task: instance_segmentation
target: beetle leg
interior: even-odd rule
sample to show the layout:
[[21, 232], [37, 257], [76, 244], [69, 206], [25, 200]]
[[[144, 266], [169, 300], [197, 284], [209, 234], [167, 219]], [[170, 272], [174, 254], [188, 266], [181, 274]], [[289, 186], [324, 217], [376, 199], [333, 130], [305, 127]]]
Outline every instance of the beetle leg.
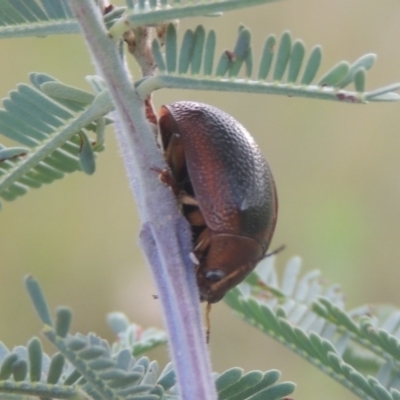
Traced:
[[[195, 242], [194, 252], [196, 252], [196, 255], [200, 253], [203, 253], [208, 247], [210, 243], [211, 237], [211, 233], [209, 229], [205, 228], [200, 234], [197, 239], [196, 244]], [[198, 258], [201, 259], [201, 257]]]
[[[198, 206], [197, 200], [192, 196], [188, 194], [180, 188], [180, 186], [173, 176], [169, 170], [153, 167], [151, 169], [159, 173], [158, 179], [165, 185], [169, 186], [177, 198], [179, 203], [186, 205]], [[200, 225], [204, 225], [204, 223]]]
[[198, 266], [200, 263], [196, 256], [194, 252], [190, 252], [189, 255], [190, 258], [194, 265]]
[[265, 255], [264, 256], [263, 258], [269, 257], [273, 255], [275, 255], [279, 253], [284, 250], [286, 246], [284, 244], [282, 245], [276, 249]]
[[206, 324], [206, 343], [208, 344], [210, 339], [211, 323], [210, 316], [212, 303], [208, 302], [206, 308], [205, 316]]
[[206, 224], [203, 215], [199, 209], [197, 209], [185, 215], [191, 225], [196, 226], [205, 226]]
[[158, 177], [159, 181], [166, 185], [170, 187], [173, 192], [175, 196], [178, 196], [180, 192], [180, 188], [178, 184], [168, 169], [162, 169], [154, 167], [150, 168], [159, 174]]
[[152, 127], [155, 132], [155, 136], [157, 136], [157, 126], [158, 122], [157, 118], [156, 113], [153, 106], [151, 95], [150, 95], [145, 99], [145, 103], [146, 117], [148, 120], [152, 125]]
[[198, 206], [198, 203], [196, 199], [192, 196], [183, 191], [181, 191], [178, 196], [178, 201], [182, 204], [187, 205]]
[[185, 155], [181, 138], [178, 133], [173, 133], [169, 138], [164, 154], [167, 164], [169, 165], [176, 180], [180, 182], [183, 180], [187, 173], [186, 168], [186, 162]]

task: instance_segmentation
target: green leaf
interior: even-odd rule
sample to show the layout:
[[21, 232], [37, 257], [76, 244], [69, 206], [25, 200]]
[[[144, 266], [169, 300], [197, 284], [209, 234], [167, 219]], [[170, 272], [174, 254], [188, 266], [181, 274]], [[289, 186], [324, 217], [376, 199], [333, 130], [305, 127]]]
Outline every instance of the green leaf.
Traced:
[[167, 29], [166, 38], [166, 47], [165, 51], [166, 55], [166, 64], [168, 73], [173, 73], [176, 71], [177, 55], [177, 33], [174, 24], [169, 24]]
[[400, 95], [396, 93], [392, 93], [400, 89], [400, 83], [395, 83], [366, 93], [364, 98], [368, 101], [396, 101], [400, 99]]
[[246, 374], [245, 374], [236, 382], [232, 384], [223, 390], [219, 391], [218, 394], [219, 400], [231, 399], [234, 400], [236, 396], [240, 396], [242, 392], [246, 392], [247, 390], [260, 382], [263, 378], [263, 374], [259, 371], [252, 371]]
[[[0, 38], [4, 38], [27, 37], [31, 36], [36, 37], [44, 37], [49, 35], [70, 34], [80, 33], [80, 29], [70, 9], [68, 0], [4, 0], [0, 2]], [[106, 26], [110, 26], [121, 17], [125, 10], [123, 7], [115, 7], [112, 11], [104, 16], [104, 21]]]
[[[299, 276], [299, 259], [295, 258], [288, 263], [283, 275], [282, 283], [280, 283], [273, 265], [268, 261], [269, 265], [262, 264], [254, 272], [259, 279], [248, 280], [229, 292], [225, 298], [228, 304], [247, 321], [307, 360], [361, 398], [379, 399], [378, 393], [391, 393], [389, 384], [398, 385], [389, 378], [400, 374], [400, 363], [397, 359], [400, 342], [395, 336], [376, 326], [364, 313], [370, 313], [370, 309], [362, 307], [350, 313], [343, 311], [343, 295], [338, 291], [337, 284], [327, 287], [322, 283], [319, 271], [311, 271], [302, 277]], [[343, 359], [342, 354], [347, 358], [351, 351], [360, 350], [369, 357], [377, 362], [370, 364], [368, 372], [374, 374], [372, 382], [368, 382], [364, 376], [351, 365]], [[399, 315], [397, 309], [394, 315], [381, 323], [392, 320], [395, 327]], [[246, 291], [246, 296], [242, 296], [242, 290]], [[261, 389], [257, 396], [264, 393]], [[319, 297], [322, 292], [326, 297]], [[381, 360], [385, 360], [383, 368]], [[283, 287], [285, 295], [282, 296]]]
[[276, 42], [276, 38], [274, 35], [270, 35], [272, 36], [269, 36], [264, 45], [263, 53], [262, 53], [259, 70], [258, 75], [258, 79], [261, 80], [265, 80], [267, 77], [271, 68], [272, 62], [274, 55], [275, 48]]
[[0, 163], [3, 161], [16, 158], [26, 156], [28, 152], [29, 154], [29, 149], [25, 147], [13, 147], [9, 148], [6, 148], [0, 149]]
[[12, 366], [12, 370], [13, 376], [15, 381], [20, 382], [24, 380], [26, 378], [28, 370], [28, 365], [26, 361], [22, 359], [19, 359], [14, 362]]
[[204, 57], [203, 68], [203, 72], [204, 76], [208, 76], [212, 74], [215, 49], [216, 45], [216, 35], [214, 30], [210, 30], [207, 36], [205, 47]]
[[82, 144], [79, 153], [79, 159], [82, 171], [91, 176], [95, 171], [96, 167], [95, 160], [95, 156], [93, 147], [88, 136], [83, 129], [79, 134], [82, 140]]
[[78, 33], [79, 28], [75, 20], [73, 19], [71, 14], [65, 16], [64, 9], [56, 8], [53, 12], [50, 8], [44, 10], [40, 8], [36, 1], [30, 0], [23, 3], [17, 1], [7, 2], [4, 1], [0, 3], [0, 14], [2, 17], [0, 20], [0, 38], [9, 38], [18, 37], [37, 36], [42, 37], [55, 34]]
[[113, 361], [105, 357], [104, 358], [100, 357], [99, 357], [94, 360], [90, 361], [88, 364], [91, 369], [96, 370], [105, 370], [110, 368], [114, 366], [115, 364]]
[[58, 353], [56, 353], [52, 357], [47, 378], [47, 383], [55, 385], [60, 379], [63, 372], [63, 370], [65, 363], [65, 358], [62, 354]]
[[122, 333], [128, 329], [130, 325], [130, 321], [129, 320], [126, 316], [125, 314], [118, 312], [114, 312], [107, 315], [107, 322], [108, 324], [115, 334], [119, 334]]
[[24, 279], [26, 288], [30, 297], [34, 307], [39, 317], [43, 323], [47, 325], [52, 326], [53, 324], [47, 304], [43, 293], [37, 280], [30, 276], [26, 276]]
[[58, 336], [65, 338], [67, 335], [69, 331], [71, 324], [72, 316], [72, 312], [70, 308], [66, 307], [59, 307], [57, 310], [57, 315], [55, 327], [56, 332]]
[[195, 41], [195, 37], [193, 31], [189, 29], [185, 33], [182, 41], [180, 53], [179, 62], [178, 73], [181, 74], [186, 74], [189, 68], [190, 63], [192, 56], [193, 49]]
[[321, 63], [322, 55], [322, 51], [320, 46], [316, 46], [312, 50], [306, 65], [304, 73], [301, 82], [302, 85], [310, 85], [311, 83], [314, 79], [317, 73]]
[[248, 400], [274, 400], [283, 399], [294, 392], [296, 385], [291, 382], [285, 382], [283, 383], [277, 384], [269, 387], [263, 390], [247, 399]]
[[247, 55], [245, 59], [245, 74], [246, 78], [251, 78], [251, 77], [253, 70], [253, 61], [252, 48], [250, 47], [248, 51]]
[[200, 73], [200, 72], [202, 61], [204, 44], [205, 40], [205, 30], [203, 26], [199, 25], [196, 29], [194, 33], [194, 37], [195, 39], [193, 49], [193, 53], [191, 67], [191, 73], [192, 75], [196, 75]]
[[393, 400], [400, 400], [400, 392], [394, 389], [393, 390], [392, 388], [391, 393]]
[[244, 61], [248, 56], [250, 51], [251, 38], [251, 34], [248, 29], [243, 27], [240, 31], [232, 54], [230, 62], [229, 75], [230, 78], [235, 77], [238, 75], [242, 65]]
[[294, 43], [291, 54], [291, 56], [289, 61], [288, 80], [289, 83], [294, 83], [297, 79], [303, 62], [305, 51], [305, 47], [302, 41], [298, 40]]
[[[0, 357], [3, 361], [0, 370], [0, 392], [33, 396], [41, 398], [64, 398], [85, 399], [90, 397], [94, 399], [107, 398], [144, 399], [161, 400], [165, 398], [178, 400], [175, 375], [170, 362], [159, 375], [158, 364], [144, 356], [137, 360], [132, 355], [132, 350], [135, 346], [135, 341], [145, 341], [146, 331], [154, 338], [154, 331], [148, 330], [132, 330], [136, 325], [131, 323], [120, 313], [113, 313], [108, 318], [109, 322], [118, 334], [118, 341], [111, 346], [104, 340], [93, 334], [85, 335], [79, 334], [73, 335], [67, 334], [72, 314], [67, 307], [59, 307], [57, 313], [57, 331], [47, 324], [42, 332], [58, 350], [50, 361], [48, 356], [42, 352], [40, 342], [35, 338], [29, 342], [28, 349], [21, 347], [14, 349], [15, 353], [9, 353], [7, 348], [0, 345]], [[275, 370], [265, 372], [251, 371], [245, 374], [242, 369], [234, 368], [219, 375], [215, 380], [216, 387], [219, 393], [219, 399], [242, 400], [251, 398], [269, 400], [280, 399], [294, 390], [294, 385], [289, 382], [278, 383], [280, 372]], [[23, 385], [16, 385], [14, 380], [1, 382], [12, 374], [18, 382], [26, 379], [28, 364], [25, 359], [28, 353], [31, 382], [25, 381]], [[40, 380], [41, 376], [47, 376], [47, 384]], [[140, 335], [133, 341], [132, 332]], [[257, 302], [251, 305], [256, 309]]]
[[210, 2], [194, 4], [190, 2], [183, 4], [176, 4], [168, 8], [149, 9], [139, 13], [133, 10], [132, 10], [126, 14], [125, 18], [123, 18], [111, 28], [110, 32], [112, 36], [118, 36], [127, 30], [127, 25], [132, 27], [144, 25], [153, 25], [177, 19], [190, 18], [198, 16], [210, 15], [216, 13], [234, 10], [264, 4], [272, 3], [279, 0], [222, 0], [214, 1], [216, 0]]
[[392, 396], [390, 394], [378, 381], [371, 377], [370, 378], [369, 376], [368, 381], [374, 392], [377, 399], [382, 400], [392, 400]]
[[281, 38], [278, 49], [273, 78], [274, 81], [281, 81], [287, 67], [291, 52], [291, 40], [292, 42], [291, 36], [289, 32], [284, 32]]
[[105, 349], [101, 346], [97, 346], [93, 345], [93, 346], [80, 350], [77, 354], [79, 357], [85, 360], [91, 360], [99, 357], [104, 355], [105, 353]]
[[235, 383], [239, 381], [243, 374], [243, 369], [236, 367], [226, 370], [226, 371], [218, 376], [215, 381], [217, 391], [220, 392], [225, 390], [229, 387], [233, 385]]
[[321, 86], [331, 86], [335, 87], [348, 73], [350, 69], [350, 65], [348, 62], [342, 61], [334, 66], [319, 80], [318, 85]]
[[[374, 64], [376, 60], [376, 55], [371, 53], [369, 54], [365, 54], [352, 64], [346, 76], [342, 81], [338, 83], [338, 87], [342, 87], [341, 88], [345, 87], [355, 80], [355, 76], [360, 69], [364, 69], [366, 71], [370, 69]], [[360, 91], [363, 92], [363, 90]]]
[[168, 363], [161, 374], [160, 375], [159, 379], [157, 380], [157, 384], [164, 388], [164, 390], [168, 390], [173, 387], [176, 383], [176, 377], [174, 372], [172, 368], [172, 363]]
[[[374, 101], [395, 101], [400, 99], [399, 95], [393, 92], [398, 88], [398, 84], [381, 90], [366, 93], [360, 92], [337, 90], [342, 81], [346, 78], [353, 68], [348, 62], [342, 61], [329, 70], [320, 80], [318, 84], [312, 84], [321, 63], [322, 52], [319, 46], [315, 47], [308, 58], [300, 83], [295, 85], [303, 65], [305, 47], [301, 40], [296, 40], [293, 49], [291, 45], [292, 39], [288, 32], [283, 33], [276, 55], [274, 50], [276, 39], [272, 34], [265, 43], [256, 79], [252, 78], [253, 70], [253, 61], [250, 30], [241, 26], [234, 51], [226, 50], [221, 54], [217, 66], [213, 74], [213, 64], [216, 40], [214, 31], [208, 33], [204, 51], [190, 52], [190, 46], [194, 46], [190, 38], [192, 34], [188, 32], [182, 43], [191, 42], [187, 44], [182, 44], [180, 58], [180, 75], [167, 71], [166, 63], [160, 50], [160, 45], [153, 44], [154, 55], [160, 70], [160, 75], [146, 78], [137, 82], [136, 87], [142, 97], [148, 96], [152, 91], [163, 88], [173, 88], [193, 90], [204, 90], [282, 95], [293, 97], [303, 97], [353, 103], [365, 103], [369, 100]], [[367, 55], [353, 65], [371, 65], [371, 57]], [[274, 58], [276, 58], [272, 82], [266, 82]], [[200, 69], [198, 67], [187, 70], [190, 63], [198, 66], [202, 61], [204, 76], [199, 76]], [[363, 85], [361, 75], [357, 75], [357, 90], [361, 90]], [[245, 64], [244, 79], [238, 78], [243, 63]], [[175, 52], [171, 52], [171, 72], [174, 68]], [[288, 68], [288, 84], [282, 81], [283, 76]], [[203, 44], [203, 32], [200, 40]]]
[[156, 64], [160, 72], [163, 73], [167, 70], [161, 50], [160, 44], [158, 40], [154, 39], [152, 43], [152, 51], [155, 61]]
[[0, 369], [0, 381], [5, 380], [7, 380], [12, 373], [12, 369], [14, 364], [18, 359], [18, 358], [17, 354], [11, 353], [4, 358]]
[[89, 105], [94, 101], [95, 97], [93, 94], [87, 92], [69, 85], [66, 85], [61, 82], [55, 81], [48, 81], [40, 85], [40, 89], [46, 94], [51, 97], [56, 98], [62, 100], [67, 100], [85, 105]]
[[28, 343], [29, 367], [30, 380], [33, 382], [37, 382], [41, 380], [42, 364], [42, 348], [39, 339], [33, 337]]
[[136, 357], [145, 353], [152, 349], [164, 344], [167, 342], [167, 337], [164, 331], [154, 328], [150, 328], [144, 329], [138, 325], [130, 323], [126, 316], [121, 313], [112, 313], [107, 316], [107, 321], [112, 330], [118, 335], [118, 346], [116, 343], [115, 347], [121, 350], [125, 348], [130, 348], [134, 356]]
[[223, 77], [227, 72], [233, 61], [234, 55], [232, 52], [228, 51], [224, 51], [221, 55], [217, 66], [216, 73], [215, 72], [216, 77]]
[[86, 338], [78, 337], [73, 337], [69, 339], [67, 343], [68, 348], [75, 352], [77, 352], [85, 348], [87, 344], [87, 341], [84, 339]]
[[[28, 147], [29, 151], [24, 157], [19, 156], [15, 146], [7, 149], [0, 145], [0, 152], [8, 156], [15, 155], [0, 162], [0, 198], [10, 201], [28, 192], [28, 188], [37, 188], [61, 178], [66, 174], [82, 169], [88, 173], [93, 173], [95, 168], [93, 151], [99, 151], [103, 148], [105, 121], [103, 116], [113, 108], [111, 101], [107, 93], [102, 92], [97, 97], [59, 83], [49, 76], [42, 74], [31, 74], [31, 81], [37, 87], [33, 87], [23, 84], [19, 85], [17, 90], [11, 92], [9, 98], [4, 101], [5, 110], [0, 110], [0, 131], [3, 135]], [[88, 135], [89, 131], [95, 133], [99, 143], [92, 146]], [[78, 132], [82, 135], [83, 145], [77, 137]], [[41, 91], [42, 84], [48, 93]], [[91, 103], [86, 103], [93, 99]]]

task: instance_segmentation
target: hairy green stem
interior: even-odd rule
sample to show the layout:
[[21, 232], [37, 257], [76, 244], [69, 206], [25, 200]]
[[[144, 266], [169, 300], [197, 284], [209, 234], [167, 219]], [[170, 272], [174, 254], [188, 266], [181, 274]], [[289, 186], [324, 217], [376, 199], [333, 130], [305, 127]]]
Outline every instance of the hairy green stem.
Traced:
[[157, 147], [151, 127], [145, 116], [144, 104], [128, 77], [116, 45], [109, 37], [103, 25], [99, 11], [91, 0], [71, 0], [70, 4], [83, 32], [97, 70], [106, 82], [115, 106], [115, 114], [118, 118], [117, 137], [127, 149], [122, 155], [129, 171], [129, 175], [143, 225], [141, 243], [149, 261], [157, 285], [167, 327], [172, 358], [177, 377], [180, 394], [183, 399], [193, 399], [212, 400], [217, 398], [211, 372], [211, 368], [200, 316], [199, 297], [195, 279], [194, 268], [189, 259], [191, 244], [190, 234], [187, 223], [179, 213], [176, 202], [170, 190], [160, 183], [155, 169], [166, 168], [162, 155]]

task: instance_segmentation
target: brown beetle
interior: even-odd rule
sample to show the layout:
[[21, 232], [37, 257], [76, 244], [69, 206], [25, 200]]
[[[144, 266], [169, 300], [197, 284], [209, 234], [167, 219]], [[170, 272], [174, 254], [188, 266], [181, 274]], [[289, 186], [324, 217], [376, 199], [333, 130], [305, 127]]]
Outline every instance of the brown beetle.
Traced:
[[194, 102], [182, 101], [161, 108], [159, 123], [162, 142], [168, 164], [175, 182], [174, 191], [182, 205], [182, 212], [191, 224], [193, 237], [193, 261], [198, 265], [197, 278], [201, 301], [215, 303], [222, 299], [226, 292], [242, 281], [265, 255], [275, 229], [278, 205], [274, 181], [267, 163], [252, 137], [241, 124], [223, 111], [208, 105]]

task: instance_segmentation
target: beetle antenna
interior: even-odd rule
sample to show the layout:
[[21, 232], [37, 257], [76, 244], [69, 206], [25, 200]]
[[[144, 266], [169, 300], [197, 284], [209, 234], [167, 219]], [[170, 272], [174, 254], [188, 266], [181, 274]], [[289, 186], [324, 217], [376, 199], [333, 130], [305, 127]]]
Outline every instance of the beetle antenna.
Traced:
[[269, 257], [273, 255], [275, 255], [279, 253], [285, 249], [286, 247], [286, 245], [282, 244], [284, 245], [282, 245], [276, 249], [272, 251], [271, 252], [266, 254], [263, 258]]
[[206, 322], [206, 341], [207, 345], [209, 343], [211, 327], [210, 315], [212, 303], [208, 302], [206, 308], [205, 318]]

